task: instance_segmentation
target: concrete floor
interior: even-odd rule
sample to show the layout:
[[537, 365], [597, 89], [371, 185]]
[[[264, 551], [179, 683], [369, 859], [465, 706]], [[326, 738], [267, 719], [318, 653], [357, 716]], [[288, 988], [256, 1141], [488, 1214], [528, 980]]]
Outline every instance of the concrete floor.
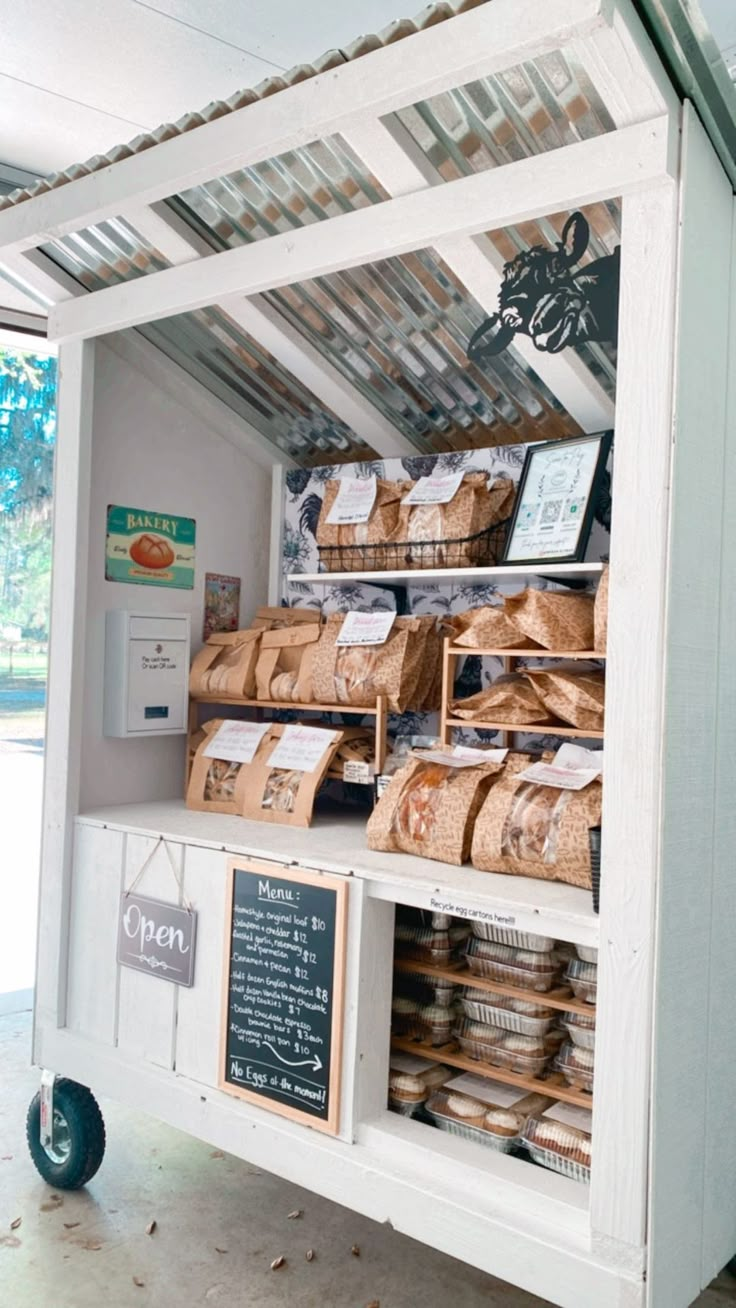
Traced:
[[[27, 1104], [37, 1088], [37, 1073], [29, 1067], [30, 1014], [0, 1018], [0, 1299], [4, 1308], [221, 1308], [418, 1308], [549, 1308], [541, 1300], [514, 1289], [427, 1248], [153, 1121], [108, 1102], [102, 1104], [109, 1137], [104, 1165], [87, 1190], [54, 1198], [33, 1168], [26, 1151], [24, 1126]], [[698, 1308], [722, 1308], [736, 1304], [736, 1282], [725, 1275], [698, 1300]], [[279, 1271], [270, 1271], [270, 1262], [281, 1254], [287, 1261]], [[158, 1225], [150, 1237], [144, 1232], [153, 1219]], [[288, 1214], [299, 1208], [303, 1216], [289, 1221]], [[311, 1247], [315, 1259], [308, 1263], [304, 1256]]]

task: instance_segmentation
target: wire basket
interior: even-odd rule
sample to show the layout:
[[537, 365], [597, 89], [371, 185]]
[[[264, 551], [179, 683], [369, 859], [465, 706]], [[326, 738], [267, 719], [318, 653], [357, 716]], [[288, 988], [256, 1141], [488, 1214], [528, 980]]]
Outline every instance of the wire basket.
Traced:
[[451, 569], [494, 565], [503, 554], [509, 519], [469, 536], [442, 540], [420, 540], [366, 544], [351, 543], [318, 547], [320, 571], [328, 572], [400, 571], [419, 569]]

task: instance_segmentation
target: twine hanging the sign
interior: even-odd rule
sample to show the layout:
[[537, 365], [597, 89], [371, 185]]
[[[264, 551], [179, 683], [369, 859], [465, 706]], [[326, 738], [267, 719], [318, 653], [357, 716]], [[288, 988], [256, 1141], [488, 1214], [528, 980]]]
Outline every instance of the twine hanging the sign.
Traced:
[[183, 879], [175, 863], [169, 847], [164, 837], [159, 835], [157, 842], [147, 856], [132, 883], [124, 892], [125, 899], [131, 895], [147, 870], [159, 848], [162, 844], [166, 852], [171, 870], [180, 892], [183, 906], [190, 915], [194, 912], [184, 890]]

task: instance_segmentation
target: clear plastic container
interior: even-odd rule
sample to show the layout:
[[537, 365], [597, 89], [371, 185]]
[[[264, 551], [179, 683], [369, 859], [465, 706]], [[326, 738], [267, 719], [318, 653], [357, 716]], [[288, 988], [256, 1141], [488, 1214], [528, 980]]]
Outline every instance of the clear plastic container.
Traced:
[[407, 1072], [390, 1066], [388, 1084], [388, 1105], [391, 1110], [406, 1116], [411, 1116], [418, 1111], [433, 1092], [453, 1075], [452, 1070], [439, 1064], [428, 1063], [425, 1070]]
[[552, 951], [540, 952], [494, 941], [474, 938], [469, 943], [467, 949], [469, 953], [484, 959], [514, 966], [520, 966], [532, 971], [544, 972], [557, 965]]
[[463, 1052], [470, 1057], [513, 1072], [533, 1077], [540, 1076], [546, 1069], [549, 1059], [542, 1038], [513, 1034], [504, 1029], [465, 1019], [456, 1025], [453, 1034]]
[[[507, 1153], [520, 1143], [520, 1136], [527, 1114], [509, 1109], [501, 1109], [475, 1101], [464, 1095], [443, 1089], [434, 1093], [426, 1102], [426, 1111], [439, 1129], [470, 1140], [500, 1152]], [[467, 1117], [460, 1116], [458, 1112], [461, 1103], [469, 1110], [477, 1109]]]
[[543, 1117], [529, 1117], [522, 1132], [522, 1143], [528, 1151], [533, 1161], [544, 1167], [586, 1184], [590, 1183], [591, 1137], [586, 1132]]
[[497, 1007], [485, 1001], [487, 997], [484, 992], [467, 988], [460, 998], [459, 1002], [465, 1017], [512, 1032], [534, 1037], [544, 1036], [550, 1031], [555, 1021], [554, 1013], [550, 1016], [538, 1016], [526, 1015], [505, 1007]]
[[394, 989], [425, 1004], [435, 1004], [445, 1007], [450, 1007], [455, 1000], [459, 987], [455, 982], [441, 978], [434, 978], [418, 970], [410, 972], [399, 971], [395, 973]]
[[572, 1012], [566, 1012], [563, 1016], [563, 1025], [567, 1032], [570, 1039], [574, 1044], [583, 1048], [593, 1050], [595, 1045], [595, 1018], [589, 1018], [583, 1015]]
[[392, 1003], [392, 1027], [395, 1033], [411, 1039], [423, 1040], [434, 1046], [442, 1046], [450, 1041], [457, 1018], [456, 1008], [437, 1005], [424, 1005], [398, 997]]
[[[516, 986], [526, 990], [543, 993], [552, 989], [559, 978], [559, 969], [554, 962], [547, 963], [547, 971], [540, 968], [529, 968], [523, 965], [503, 962], [482, 956], [474, 950], [465, 954], [465, 959], [471, 973], [502, 984]], [[482, 941], [473, 940], [471, 946], [486, 943]], [[538, 955], [538, 959], [546, 959], [548, 955]]]
[[597, 982], [597, 965], [583, 960], [574, 960], [568, 965], [565, 975], [565, 979], [569, 984], [576, 998], [581, 999], [591, 1004], [596, 1004]]
[[596, 948], [576, 945], [576, 951], [579, 959], [585, 962], [598, 965], [598, 951]]
[[449, 930], [413, 926], [397, 922], [395, 929], [395, 941], [397, 957], [420, 961], [436, 966], [448, 966], [453, 959], [453, 948]]
[[555, 1018], [559, 1010], [546, 1006], [542, 1000], [535, 997], [523, 998], [507, 995], [493, 990], [466, 985], [461, 992], [461, 997], [480, 999], [484, 1003], [496, 1008], [505, 1010], [525, 1016], [534, 1017]]
[[594, 1081], [594, 1051], [575, 1044], [571, 1041], [566, 1041], [554, 1063], [555, 1069], [561, 1072], [567, 1082], [571, 1087], [592, 1093]]
[[533, 952], [548, 953], [554, 949], [556, 944], [554, 939], [474, 921], [472, 925], [473, 935], [478, 938]]

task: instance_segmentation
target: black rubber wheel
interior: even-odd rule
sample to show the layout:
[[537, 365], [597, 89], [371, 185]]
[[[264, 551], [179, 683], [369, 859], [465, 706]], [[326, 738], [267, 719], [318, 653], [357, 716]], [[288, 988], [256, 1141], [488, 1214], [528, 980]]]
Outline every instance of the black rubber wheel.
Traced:
[[46, 1148], [40, 1142], [40, 1094], [36, 1094], [29, 1107], [26, 1126], [28, 1147], [35, 1166], [43, 1179], [55, 1189], [75, 1190], [84, 1186], [97, 1172], [104, 1156], [106, 1140], [104, 1122], [97, 1102], [89, 1089], [69, 1079], [60, 1078], [54, 1085], [54, 1148]]

